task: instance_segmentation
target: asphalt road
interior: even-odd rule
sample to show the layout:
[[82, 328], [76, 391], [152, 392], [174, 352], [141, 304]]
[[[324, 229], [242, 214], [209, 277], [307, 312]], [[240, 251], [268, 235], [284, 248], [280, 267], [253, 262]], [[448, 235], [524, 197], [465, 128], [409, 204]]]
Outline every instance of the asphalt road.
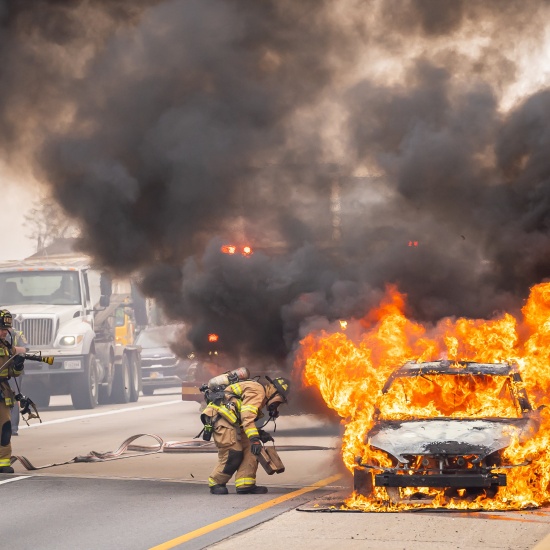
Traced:
[[[64, 478], [45, 476], [29, 476], [3, 485], [1, 490], [4, 502], [9, 502], [10, 520], [2, 525], [2, 539], [14, 542], [18, 548], [53, 550], [93, 550], [102, 549], [139, 550], [155, 547], [233, 515], [262, 504], [276, 497], [287, 495], [292, 490], [285, 488], [275, 488], [270, 495], [249, 496], [231, 495], [221, 501], [206, 493], [203, 484], [111, 479]], [[245, 529], [272, 518], [309, 499], [303, 496], [262, 510], [252, 515], [244, 515], [243, 519], [230, 523], [222, 529], [215, 530], [200, 537], [193, 537], [184, 548], [203, 548]]]
[[[52, 397], [52, 406], [41, 411], [42, 423], [32, 420], [30, 426], [20, 425], [20, 435], [13, 438], [13, 455], [27, 458], [37, 469], [52, 464], [60, 465], [29, 471], [16, 461], [14, 475], [0, 475], [0, 490], [10, 504], [10, 513], [13, 518], [2, 530], [2, 537], [18, 542], [19, 548], [62, 549], [150, 549], [186, 535], [185, 548], [204, 548], [311, 500], [311, 494], [324, 494], [327, 490], [306, 487], [330, 476], [337, 461], [337, 450], [285, 452], [287, 472], [272, 477], [260, 470], [259, 482], [270, 487], [267, 495], [235, 495], [233, 486], [229, 496], [214, 496], [209, 494], [207, 478], [216, 462], [215, 448], [209, 452], [127, 453], [120, 459], [101, 462], [64, 464], [75, 457], [116, 450], [128, 437], [138, 434], [155, 434], [165, 442], [190, 442], [201, 430], [198, 404], [182, 402], [177, 388], [142, 397], [138, 402], [126, 405], [101, 406], [91, 411], [73, 411], [68, 397]], [[290, 416], [277, 422], [277, 445], [311, 445], [338, 447], [339, 427], [313, 417]], [[241, 516], [205, 533], [195, 532], [237, 514]], [[142, 437], [134, 443], [146, 446], [156, 445], [156, 439]]]
[[[89, 463], [71, 463], [28, 472], [19, 462], [14, 463], [15, 475], [0, 475], [0, 493], [9, 512], [9, 521], [3, 523], [1, 539], [21, 549], [119, 549], [218, 548], [222, 550], [257, 548], [266, 543], [275, 548], [295, 549], [368, 548], [385, 550], [494, 549], [537, 550], [550, 549], [550, 543], [543, 540], [550, 532], [550, 510], [493, 514], [438, 513], [369, 514], [339, 511], [339, 502], [350, 492], [351, 476], [342, 471], [338, 451], [328, 448], [339, 447], [340, 427], [315, 416], [280, 416], [275, 435], [279, 448], [292, 449], [296, 446], [322, 446], [327, 450], [293, 450], [279, 452], [287, 468], [283, 474], [269, 476], [260, 469], [258, 481], [270, 488], [267, 495], [240, 495], [214, 496], [209, 494], [206, 480], [217, 458], [214, 452], [126, 453], [122, 459]], [[127, 438], [136, 434], [155, 434], [167, 442], [188, 442], [201, 430], [198, 404], [182, 402], [176, 389], [140, 399], [137, 404], [101, 406], [92, 411], [74, 411], [66, 397], [54, 397], [50, 408], [41, 412], [43, 423], [20, 428], [20, 435], [13, 439], [14, 455], [24, 456], [36, 467], [72, 461], [73, 457], [115, 450]], [[145, 445], [155, 445], [155, 440], [144, 437], [135, 442]]]

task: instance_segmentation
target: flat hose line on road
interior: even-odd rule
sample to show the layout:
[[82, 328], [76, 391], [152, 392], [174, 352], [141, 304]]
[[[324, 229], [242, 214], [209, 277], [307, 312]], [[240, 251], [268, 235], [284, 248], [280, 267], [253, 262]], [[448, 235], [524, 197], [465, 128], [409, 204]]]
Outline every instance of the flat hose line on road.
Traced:
[[[60, 463], [54, 463], [36, 467], [25, 456], [11, 456], [11, 464], [18, 461], [28, 470], [39, 470], [52, 467], [78, 463], [101, 462], [142, 456], [152, 454], [167, 452], [208, 453], [218, 452], [213, 442], [208, 442], [200, 440], [196, 440], [164, 442], [162, 438], [154, 434], [137, 434], [128, 438], [114, 451], [109, 451], [104, 453], [93, 451], [86, 455], [75, 457], [68, 461]], [[283, 445], [276, 448], [281, 451], [333, 450], [337, 448], [333, 447], [298, 445]], [[152, 445], [136, 445], [131, 443], [142, 437], [149, 437], [156, 440], [158, 444]], [[123, 456], [127, 452], [135, 452], [140, 454], [135, 454]]]

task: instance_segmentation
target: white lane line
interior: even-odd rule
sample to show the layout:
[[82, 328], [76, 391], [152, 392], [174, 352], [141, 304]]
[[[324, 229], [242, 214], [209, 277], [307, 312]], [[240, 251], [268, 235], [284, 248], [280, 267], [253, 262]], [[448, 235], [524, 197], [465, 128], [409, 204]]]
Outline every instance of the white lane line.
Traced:
[[39, 428], [47, 425], [65, 423], [80, 420], [93, 418], [115, 414], [119, 414], [137, 411], [157, 407], [176, 404], [177, 403], [182, 403], [182, 400], [171, 401], [153, 404], [135, 407], [114, 410], [86, 415], [82, 415], [37, 423], [32, 424], [28, 426], [20, 426], [20, 430], [22, 429]]
[[20, 480], [28, 479], [29, 478], [34, 476], [18, 476], [16, 477], [0, 481], [0, 484], [3, 484]]

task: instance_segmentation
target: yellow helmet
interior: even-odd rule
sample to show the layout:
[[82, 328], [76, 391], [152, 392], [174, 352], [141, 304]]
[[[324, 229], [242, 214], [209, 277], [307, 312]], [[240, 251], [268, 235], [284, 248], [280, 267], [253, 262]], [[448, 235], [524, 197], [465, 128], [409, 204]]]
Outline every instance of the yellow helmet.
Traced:
[[283, 399], [285, 403], [288, 401], [288, 396], [290, 389], [290, 382], [287, 378], [279, 377], [272, 379], [266, 375], [266, 378], [275, 388], [277, 392]]
[[3, 309], [1, 310], [0, 311], [0, 329], [7, 329], [12, 328], [13, 324], [13, 319], [11, 314], [7, 309]]

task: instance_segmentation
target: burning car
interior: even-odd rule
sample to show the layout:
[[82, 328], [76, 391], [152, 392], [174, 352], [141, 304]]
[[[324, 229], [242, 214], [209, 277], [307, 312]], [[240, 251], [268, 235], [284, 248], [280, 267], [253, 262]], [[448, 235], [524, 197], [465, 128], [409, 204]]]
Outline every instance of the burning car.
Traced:
[[530, 403], [517, 365], [510, 363], [484, 363], [443, 360], [423, 363], [409, 362], [392, 373], [384, 385], [374, 412], [373, 424], [366, 436], [366, 457], [357, 457], [354, 472], [354, 488], [357, 494], [372, 498], [379, 487], [385, 488], [391, 502], [416, 501], [434, 499], [434, 488], [449, 498], [474, 498], [482, 494], [492, 499], [499, 489], [507, 484], [507, 469], [529, 465], [528, 462], [511, 463], [506, 459], [505, 450], [514, 443], [520, 445], [534, 436], [539, 428], [539, 415]]

